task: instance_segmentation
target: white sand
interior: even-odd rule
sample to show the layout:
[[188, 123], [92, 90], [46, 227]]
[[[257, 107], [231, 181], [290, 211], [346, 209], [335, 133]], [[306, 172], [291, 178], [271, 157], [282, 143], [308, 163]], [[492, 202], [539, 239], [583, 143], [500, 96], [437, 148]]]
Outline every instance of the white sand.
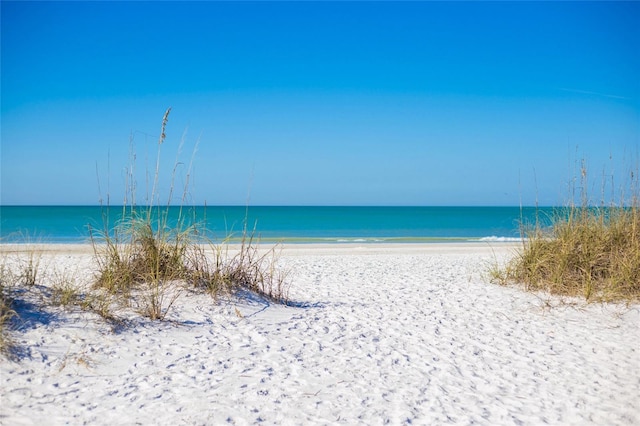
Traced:
[[[474, 244], [288, 246], [283, 252], [281, 261], [293, 270], [291, 295], [302, 307], [275, 306], [257, 298], [224, 301], [215, 305], [207, 295], [183, 294], [166, 323], [138, 319], [133, 326], [114, 331], [94, 314], [50, 308], [45, 312], [23, 312], [22, 328], [13, 334], [24, 352], [20, 361], [0, 361], [1, 424], [147, 424], [170, 425], [215, 424], [475, 424], [564, 424], [639, 425], [640, 421], [640, 306], [560, 304], [556, 299], [489, 284], [483, 275], [491, 261], [508, 257], [515, 246]], [[84, 246], [44, 253], [43, 261], [90, 276], [91, 255]]]

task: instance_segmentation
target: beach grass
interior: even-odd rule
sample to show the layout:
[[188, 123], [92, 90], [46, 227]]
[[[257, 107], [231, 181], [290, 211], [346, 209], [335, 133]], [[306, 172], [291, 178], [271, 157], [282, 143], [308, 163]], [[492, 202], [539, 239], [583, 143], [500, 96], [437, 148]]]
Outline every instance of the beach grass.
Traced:
[[77, 282], [77, 276], [71, 272], [66, 270], [61, 271], [53, 271], [53, 276], [51, 277], [50, 294], [51, 304], [54, 306], [60, 306], [66, 308], [70, 308], [74, 306], [80, 305], [84, 298], [84, 295], [80, 287]]
[[[258, 249], [255, 228], [250, 233], [245, 219], [239, 251], [231, 256], [228, 247], [230, 236], [219, 245], [203, 238], [200, 226], [188, 217], [188, 209], [183, 205], [189, 194], [190, 165], [180, 201], [178, 217], [169, 222], [169, 213], [175, 186], [176, 171], [180, 163], [177, 158], [172, 173], [168, 199], [165, 204], [158, 202], [157, 189], [161, 171], [160, 162], [160, 153], [166, 137], [165, 132], [170, 112], [170, 107], [163, 116], [161, 131], [157, 146], [157, 158], [152, 186], [147, 204], [139, 208], [133, 201], [130, 205], [124, 205], [122, 219], [113, 227], [109, 227], [109, 218], [105, 217], [103, 231], [90, 230], [91, 240], [98, 268], [98, 276], [94, 287], [101, 290], [115, 301], [135, 306], [140, 314], [151, 319], [164, 319], [185, 286], [205, 290], [215, 297], [223, 293], [232, 293], [240, 289], [245, 289], [281, 303], [287, 303], [285, 277], [275, 266], [277, 259], [273, 248], [263, 255]], [[129, 181], [127, 190], [132, 201], [136, 199], [135, 182]], [[132, 171], [136, 167], [132, 163], [129, 167]]]
[[637, 170], [629, 172], [629, 191], [621, 191], [619, 204], [593, 206], [588, 192], [586, 164], [582, 163], [580, 198], [577, 203], [572, 202], [566, 207], [556, 211], [549, 226], [543, 226], [541, 220], [533, 226], [523, 228], [523, 246], [504, 268], [494, 267], [490, 272], [494, 280], [504, 284], [520, 283], [529, 291], [542, 291], [562, 296], [581, 297], [588, 301], [609, 302], [623, 301], [634, 302], [640, 301], [640, 202]]
[[279, 245], [261, 248], [255, 227], [249, 228], [246, 217], [240, 236], [230, 233], [220, 244], [206, 238], [206, 224], [196, 223], [183, 203], [187, 197], [189, 177], [184, 186], [177, 220], [169, 217], [178, 160], [173, 170], [168, 201], [164, 204], [157, 201], [156, 193], [160, 171], [160, 148], [165, 141], [165, 130], [170, 112], [168, 108], [163, 118], [153, 185], [149, 202], [141, 206], [136, 205], [135, 183], [131, 174], [127, 173], [128, 196], [131, 203], [122, 205], [122, 212], [115, 222], [111, 221], [109, 205], [103, 209], [103, 229], [88, 227], [95, 268], [95, 277], [78, 277], [78, 271], [56, 270], [56, 260], [43, 262], [43, 249], [27, 235], [21, 237], [24, 242], [17, 247], [2, 251], [0, 261], [0, 353], [9, 356], [13, 348], [12, 329], [16, 318], [20, 321], [20, 313], [14, 310], [16, 297], [35, 300], [40, 308], [57, 307], [69, 310], [76, 308], [96, 314], [116, 328], [126, 324], [131, 314], [135, 313], [151, 320], [164, 320], [180, 296], [187, 290], [209, 293], [215, 301], [222, 295], [244, 295], [244, 290], [278, 303], [288, 304], [288, 291], [287, 272], [277, 267]]
[[5, 275], [6, 271], [3, 267], [0, 273], [0, 354], [6, 355], [10, 350], [13, 345], [13, 340], [10, 333], [10, 323], [12, 319], [16, 314], [12, 307], [12, 301], [8, 294], [5, 279]]
[[236, 293], [242, 290], [247, 290], [279, 303], [288, 303], [288, 285], [287, 281], [288, 271], [276, 267], [279, 254], [278, 245], [261, 251], [254, 232], [248, 233], [244, 230], [240, 244], [233, 250], [229, 250], [229, 242], [218, 244], [196, 245], [189, 251], [188, 260], [188, 270], [190, 281], [194, 287], [205, 290], [215, 298], [221, 295], [227, 295]]
[[41, 265], [42, 255], [41, 251], [37, 247], [35, 243], [31, 243], [29, 238], [27, 238], [29, 250], [27, 250], [25, 256], [21, 256], [18, 274], [18, 279], [20, 283], [30, 287], [35, 285], [38, 281], [43, 271], [43, 266]]
[[41, 263], [42, 254], [28, 236], [22, 236], [30, 243], [25, 245], [26, 249], [20, 249], [11, 254], [3, 250], [0, 255], [0, 354], [11, 358], [16, 347], [15, 339], [13, 339], [12, 332], [16, 327], [16, 319], [20, 320], [19, 315], [15, 309], [17, 289], [24, 289], [28, 292], [34, 289], [45, 268]]

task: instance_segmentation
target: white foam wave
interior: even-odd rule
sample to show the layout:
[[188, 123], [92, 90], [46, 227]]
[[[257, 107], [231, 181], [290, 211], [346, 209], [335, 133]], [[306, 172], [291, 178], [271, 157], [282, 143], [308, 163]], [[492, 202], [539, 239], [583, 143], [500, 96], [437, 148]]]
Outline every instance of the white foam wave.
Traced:
[[487, 236], [489, 237], [484, 237], [479, 239], [478, 241], [487, 242], [518, 242], [522, 241], [522, 238], [518, 237], [505, 237], [491, 236]]
[[334, 241], [341, 243], [354, 243], [359, 242], [363, 243], [368, 242], [382, 242], [385, 240], [372, 238], [368, 239], [364, 238], [359, 238], [347, 239], [341, 238]]

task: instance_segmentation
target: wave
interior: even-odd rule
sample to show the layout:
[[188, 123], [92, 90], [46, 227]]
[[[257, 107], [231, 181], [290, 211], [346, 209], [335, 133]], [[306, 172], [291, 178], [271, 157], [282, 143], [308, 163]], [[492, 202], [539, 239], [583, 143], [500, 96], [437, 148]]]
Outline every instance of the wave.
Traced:
[[519, 242], [523, 241], [523, 238], [519, 237], [503, 237], [493, 236], [489, 236], [487, 237], [483, 237], [476, 240], [474, 241], [489, 242]]
[[340, 243], [354, 243], [361, 242], [359, 243], [372, 242], [383, 242], [386, 240], [382, 239], [370, 238], [369, 239], [365, 238], [355, 238], [351, 239], [345, 238], [340, 238], [333, 241]]

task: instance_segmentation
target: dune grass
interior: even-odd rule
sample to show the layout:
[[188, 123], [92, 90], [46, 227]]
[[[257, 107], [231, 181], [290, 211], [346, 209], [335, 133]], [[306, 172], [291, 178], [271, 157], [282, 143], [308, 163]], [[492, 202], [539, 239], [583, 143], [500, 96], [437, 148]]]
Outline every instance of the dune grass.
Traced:
[[22, 235], [28, 243], [26, 251], [18, 250], [11, 256], [5, 250], [0, 251], [0, 354], [11, 357], [16, 344], [11, 334], [16, 326], [15, 320], [20, 317], [14, 308], [16, 300], [15, 295], [17, 289], [22, 288], [28, 291], [34, 289], [45, 268], [41, 263], [42, 253], [28, 236]]
[[[275, 267], [276, 259], [274, 248], [263, 254], [257, 247], [254, 231], [250, 233], [245, 222], [240, 246], [234, 255], [230, 255], [229, 238], [218, 244], [204, 238], [205, 233], [198, 228], [207, 226], [190, 220], [184, 201], [188, 198], [190, 165], [178, 208], [178, 218], [169, 219], [169, 210], [172, 204], [178, 159], [173, 169], [167, 203], [159, 204], [157, 193], [160, 171], [160, 152], [166, 136], [165, 132], [170, 111], [170, 107], [164, 114], [157, 150], [155, 173], [148, 203], [140, 207], [133, 204], [123, 206], [123, 214], [115, 227], [109, 228], [109, 218], [105, 217], [105, 229], [100, 232], [90, 230], [91, 239], [98, 268], [98, 276], [94, 286], [114, 301], [135, 307], [140, 314], [151, 319], [164, 319], [175, 302], [185, 288], [205, 290], [215, 297], [223, 293], [232, 293], [239, 289], [246, 289], [285, 304], [287, 297], [284, 274]], [[131, 181], [127, 190], [132, 201], [136, 199], [135, 182]]]
[[287, 304], [289, 300], [287, 279], [289, 271], [276, 267], [279, 253], [277, 246], [261, 250], [256, 242], [255, 229], [249, 233], [246, 228], [242, 232], [240, 244], [231, 249], [228, 240], [220, 244], [196, 245], [189, 251], [188, 262], [188, 272], [194, 286], [204, 289], [215, 297], [221, 294], [231, 294], [241, 290], [247, 290], [279, 303]]
[[[166, 137], [165, 131], [170, 111], [168, 108], [163, 117], [152, 187], [144, 205], [136, 205], [136, 185], [133, 170], [135, 165], [130, 163], [127, 175], [127, 197], [115, 222], [111, 221], [114, 209], [103, 206], [103, 229], [88, 228], [97, 272], [92, 283], [69, 270], [57, 271], [54, 262], [43, 264], [43, 250], [27, 235], [22, 237], [25, 242], [20, 249], [1, 252], [0, 265], [0, 354], [10, 357], [15, 347], [12, 332], [21, 312], [14, 311], [15, 301], [25, 299], [35, 300], [39, 307], [77, 308], [97, 314], [116, 328], [125, 324], [132, 311], [151, 320], [164, 320], [180, 296], [187, 290], [208, 293], [215, 299], [223, 295], [243, 294], [245, 290], [278, 303], [288, 304], [288, 291], [287, 272], [277, 267], [279, 245], [271, 247], [260, 247], [255, 228], [249, 229], [246, 219], [239, 239], [231, 233], [219, 243], [207, 238], [206, 223], [195, 223], [184, 203], [188, 197], [189, 173], [186, 178], [178, 210], [178, 217], [170, 217], [177, 169], [181, 164], [177, 158], [172, 173], [167, 203], [159, 203], [160, 151]], [[135, 152], [130, 157], [135, 161]]]
[[111, 221], [114, 209], [103, 206], [103, 229], [88, 228], [97, 272], [91, 284], [85, 278], [79, 279], [76, 272], [55, 270], [55, 262], [42, 264], [43, 251], [26, 235], [24, 245], [14, 252], [3, 251], [0, 261], [0, 353], [8, 356], [13, 346], [12, 325], [20, 314], [13, 309], [15, 297], [30, 298], [42, 307], [50, 306], [71, 309], [77, 308], [95, 313], [116, 327], [123, 325], [132, 311], [151, 320], [164, 320], [180, 296], [187, 290], [208, 293], [215, 299], [223, 295], [241, 294], [246, 290], [278, 303], [288, 303], [287, 273], [276, 266], [278, 259], [278, 246], [260, 247], [255, 228], [250, 229], [245, 221], [238, 244], [236, 236], [229, 234], [220, 244], [207, 238], [206, 224], [196, 223], [184, 203], [188, 196], [189, 174], [186, 179], [178, 208], [178, 217], [170, 217], [177, 169], [180, 163], [177, 158], [171, 177], [167, 203], [160, 203], [157, 196], [160, 174], [160, 150], [165, 141], [170, 108], [163, 116], [155, 168], [151, 189], [144, 205], [136, 206], [136, 184], [133, 174], [134, 164], [130, 164], [127, 174], [127, 197], [115, 222]]
[[0, 272], [0, 354], [4, 355], [8, 353], [13, 345], [13, 341], [10, 332], [10, 321], [16, 314], [12, 307], [12, 301], [6, 290], [6, 284], [4, 280], [4, 275], [5, 271], [4, 270]]
[[542, 291], [558, 295], [583, 298], [588, 301], [609, 302], [625, 301], [630, 302], [640, 302], [640, 199], [638, 191], [637, 172], [630, 172], [630, 191], [620, 195], [620, 204], [594, 206], [590, 203], [586, 184], [587, 174], [586, 167], [583, 162], [581, 173], [583, 183], [579, 203], [570, 203], [568, 207], [556, 211], [550, 226], [541, 226], [542, 221], [530, 228], [523, 230], [523, 247], [504, 268], [494, 268], [491, 273], [494, 279], [503, 284], [520, 283], [529, 291]]

